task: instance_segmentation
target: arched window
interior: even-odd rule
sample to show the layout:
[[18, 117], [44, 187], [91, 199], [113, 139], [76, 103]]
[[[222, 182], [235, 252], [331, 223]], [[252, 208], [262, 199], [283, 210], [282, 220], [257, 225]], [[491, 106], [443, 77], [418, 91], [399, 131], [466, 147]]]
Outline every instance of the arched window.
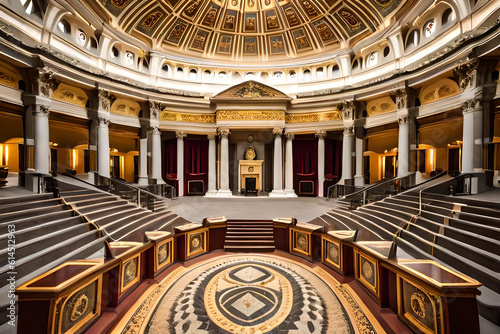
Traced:
[[211, 71], [209, 70], [205, 70], [204, 73], [205, 77], [208, 78], [211, 76]]
[[317, 69], [316, 72], [317, 78], [322, 78], [324, 73], [323, 67], [321, 67]]
[[112, 57], [116, 57], [115, 58], [119, 57], [120, 53], [118, 49], [117, 48], [113, 46], [111, 50], [111, 53]]
[[227, 78], [227, 73], [223, 71], [221, 73], [220, 71], [218, 75], [220, 79], [224, 79]]
[[434, 20], [428, 20], [424, 26], [424, 33], [425, 37], [429, 37], [434, 33], [435, 29], [435, 27]]
[[290, 78], [294, 79], [294, 77], [295, 79], [297, 75], [295, 71], [290, 71], [289, 74]]
[[442, 18], [442, 25], [444, 25], [454, 20], [454, 16], [453, 12], [451, 8], [449, 8], [443, 13]]
[[62, 33], [67, 34], [69, 35], [71, 32], [71, 25], [64, 19], [62, 19], [58, 24], [58, 28]]
[[309, 81], [311, 77], [311, 72], [308, 68], [307, 70], [304, 70], [303, 74], [303, 78], [305, 81]]
[[245, 77], [247, 80], [251, 80], [255, 78], [255, 73], [253, 72], [247, 72], [245, 76]]
[[182, 77], [183, 75], [183, 69], [182, 67], [178, 67], [176, 71], [177, 77]]
[[283, 72], [279, 71], [277, 71], [273, 73], [273, 77], [278, 79], [282, 78], [283, 74]]
[[127, 51], [125, 55], [125, 58], [126, 64], [131, 65], [135, 64], [134, 63], [134, 53], [133, 53], [129, 51]]
[[266, 72], [262, 72], [260, 76], [263, 81], [267, 81], [269, 78], [269, 74]]
[[354, 70], [358, 69], [359, 65], [358, 59], [357, 59], [353, 62], [352, 69], [353, 70]]
[[373, 52], [369, 54], [366, 59], [366, 65], [367, 67], [374, 66], [377, 64], [378, 57], [377, 56], [377, 52]]
[[384, 49], [383, 53], [384, 57], [384, 58], [388, 56], [390, 52], [390, 50], [389, 46], [386, 46]]
[[87, 41], [87, 36], [85, 32], [81, 29], [78, 29], [77, 32], [76, 40], [78, 45], [82, 46], [86, 46], [85, 45]]
[[162, 66], [162, 70], [166, 72], [166, 73], [170, 72], [171, 68], [169, 64], [165, 64]]
[[189, 75], [189, 80], [195, 81], [197, 78], [197, 73], [196, 69], [191, 69]]
[[417, 46], [419, 42], [419, 34], [417, 30], [413, 30], [411, 33], [410, 31], [407, 42], [407, 47], [413, 46]]
[[332, 77], [335, 78], [340, 77], [341, 75], [340, 70], [338, 65], [334, 65], [332, 68]]

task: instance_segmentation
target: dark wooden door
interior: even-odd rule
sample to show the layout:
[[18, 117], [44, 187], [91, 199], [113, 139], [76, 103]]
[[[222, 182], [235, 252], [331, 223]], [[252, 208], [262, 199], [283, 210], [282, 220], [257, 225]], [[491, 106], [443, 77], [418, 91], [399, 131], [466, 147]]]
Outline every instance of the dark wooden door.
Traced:
[[56, 171], [58, 170], [57, 159], [57, 150], [52, 148], [50, 150], [50, 170], [52, 171]]
[[264, 169], [264, 190], [267, 192], [271, 192], [273, 189], [273, 156], [274, 144], [266, 144], [265, 146]]
[[364, 169], [364, 183], [366, 184], [370, 184], [370, 156], [365, 156], [363, 157]]
[[460, 171], [460, 150], [457, 146], [457, 148], [450, 148], [448, 151], [448, 172], [450, 175], [454, 175], [459, 173]]
[[395, 156], [386, 156], [385, 159], [385, 169], [384, 178], [386, 179], [393, 178], [395, 175]]
[[113, 166], [111, 170], [111, 173], [113, 177], [119, 178], [120, 176], [120, 156], [112, 156], [113, 162]]
[[425, 173], [426, 159], [425, 160], [426, 154], [426, 150], [419, 150], [418, 153], [418, 171], [422, 173]]

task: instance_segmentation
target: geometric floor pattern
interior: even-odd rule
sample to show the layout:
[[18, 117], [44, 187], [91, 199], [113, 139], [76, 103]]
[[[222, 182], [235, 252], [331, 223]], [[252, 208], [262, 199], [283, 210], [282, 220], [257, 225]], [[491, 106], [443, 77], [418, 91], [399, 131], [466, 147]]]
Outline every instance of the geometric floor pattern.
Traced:
[[179, 333], [213, 334], [240, 333], [271, 333], [275, 334], [302, 333], [340, 333], [355, 333], [351, 321], [356, 320], [358, 330], [360, 321], [364, 332], [377, 333], [368, 319], [359, 309], [353, 313], [350, 306], [350, 316], [343, 304], [348, 305], [342, 295], [343, 303], [331, 288], [316, 274], [292, 262], [276, 258], [256, 255], [231, 257], [202, 264], [186, 272], [164, 290], [143, 326], [143, 332], [148, 334]]

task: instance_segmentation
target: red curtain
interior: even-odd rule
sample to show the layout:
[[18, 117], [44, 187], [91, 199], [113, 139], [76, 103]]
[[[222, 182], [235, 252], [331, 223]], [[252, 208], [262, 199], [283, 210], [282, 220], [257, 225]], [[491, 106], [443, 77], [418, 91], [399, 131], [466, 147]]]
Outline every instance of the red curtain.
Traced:
[[176, 138], [164, 141], [164, 161], [163, 159], [164, 165], [164, 175], [176, 175], [177, 173], [177, 140]]
[[339, 180], [341, 175], [342, 157], [342, 142], [336, 140], [325, 138], [325, 175], [330, 174], [336, 176]]
[[203, 181], [203, 194], [207, 191], [208, 187], [208, 139], [185, 138], [184, 143], [184, 195], [193, 195], [188, 192], [188, 181]]
[[318, 147], [316, 138], [296, 138], [293, 142], [293, 155], [294, 189], [297, 194], [299, 194], [299, 183], [302, 181], [314, 181], [315, 192], [314, 195], [317, 196], [318, 192]]

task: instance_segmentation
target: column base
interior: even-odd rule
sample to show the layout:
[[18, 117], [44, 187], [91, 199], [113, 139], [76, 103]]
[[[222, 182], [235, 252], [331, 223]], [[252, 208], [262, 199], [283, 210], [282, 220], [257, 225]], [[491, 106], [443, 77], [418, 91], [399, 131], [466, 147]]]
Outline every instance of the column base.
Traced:
[[166, 182], [161, 178], [156, 178], [156, 183], [159, 184], [166, 184]]
[[285, 189], [284, 191], [286, 195], [286, 197], [298, 197], [297, 194], [296, 194], [294, 189]]
[[232, 191], [230, 190], [218, 190], [216, 194], [216, 197], [232, 197]]
[[273, 191], [269, 193], [268, 197], [279, 197], [283, 198], [288, 197], [284, 190], [273, 190]]
[[205, 193], [204, 197], [217, 197], [217, 190], [209, 190]]
[[149, 180], [147, 176], [139, 176], [138, 180], [138, 184], [141, 185], [149, 185]]
[[364, 176], [362, 175], [355, 175], [354, 178], [354, 185], [357, 186], [364, 186]]

